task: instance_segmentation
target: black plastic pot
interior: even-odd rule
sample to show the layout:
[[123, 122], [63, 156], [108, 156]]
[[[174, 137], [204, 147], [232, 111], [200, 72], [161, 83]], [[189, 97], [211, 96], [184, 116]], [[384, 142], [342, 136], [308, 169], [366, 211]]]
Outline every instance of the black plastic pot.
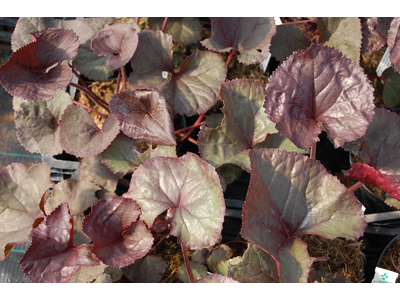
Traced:
[[[384, 268], [384, 266], [381, 266], [381, 262], [383, 257], [385, 256], [388, 249], [395, 243], [400, 239], [400, 235], [397, 235], [388, 243], [382, 252], [376, 265], [376, 267], [379, 267]], [[400, 283], [400, 270], [399, 265], [400, 265], [400, 261], [398, 261], [397, 270], [396, 272], [399, 273], [399, 275], [397, 279], [396, 283]], [[391, 271], [393, 271], [392, 269]]]

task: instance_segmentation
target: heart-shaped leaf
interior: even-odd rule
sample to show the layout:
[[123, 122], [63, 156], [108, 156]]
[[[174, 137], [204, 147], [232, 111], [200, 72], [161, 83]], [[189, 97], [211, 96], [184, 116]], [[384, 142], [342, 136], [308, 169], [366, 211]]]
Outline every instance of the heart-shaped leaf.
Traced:
[[145, 224], [141, 221], [136, 222], [140, 212], [138, 205], [132, 200], [117, 196], [108, 197], [99, 201], [92, 206], [91, 212], [86, 218], [83, 225], [83, 231], [94, 241], [93, 253], [106, 264], [115, 267], [121, 268], [132, 264], [135, 260], [143, 257], [150, 249], [153, 243], [153, 237], [150, 231]]
[[[196, 43], [201, 40], [201, 34], [202, 28], [198, 18], [190, 17], [183, 17], [175, 18], [171, 17], [168, 21], [165, 31], [165, 33], [172, 35], [174, 42], [184, 44]], [[149, 27], [154, 31], [161, 30], [163, 23], [165, 18], [150, 17], [148, 21]]]
[[364, 217], [361, 204], [354, 195], [334, 176], [329, 174], [325, 168], [316, 160], [297, 153], [274, 149], [250, 150], [251, 168], [252, 172], [248, 191], [243, 209], [243, 220], [241, 234], [245, 239], [253, 243], [271, 255], [276, 261], [279, 267], [279, 273], [283, 282], [306, 282], [312, 261], [307, 252], [307, 245], [301, 241], [301, 236], [308, 234], [320, 235], [328, 238], [343, 237], [349, 239], [356, 239], [362, 235], [367, 224]]
[[84, 244], [76, 246], [72, 238], [73, 222], [68, 207], [68, 203], [63, 203], [57, 208], [37, 227], [32, 232], [32, 243], [20, 262], [23, 271], [30, 280], [36, 283], [63, 283], [68, 282], [77, 271], [83, 266], [91, 266], [98, 265], [100, 262], [91, 252], [92, 245]]
[[177, 157], [175, 146], [161, 145], [154, 144], [144, 141], [134, 140], [121, 133], [113, 140], [113, 141], [109, 147], [101, 154], [103, 163], [107, 165], [109, 169], [115, 173], [118, 172], [124, 174], [132, 172], [141, 164], [151, 158], [160, 156], [165, 157]]
[[162, 278], [167, 266], [165, 261], [159, 256], [151, 255], [142, 258], [137, 260], [132, 264], [122, 269], [125, 276], [133, 282], [136, 283], [158, 283]]
[[390, 67], [389, 68], [385, 70], [382, 74], [385, 83], [383, 93], [383, 99], [385, 106], [389, 108], [393, 108], [400, 107], [400, 74], [393, 69], [395, 68]]
[[138, 45], [138, 34], [131, 23], [117, 23], [112, 25], [111, 25], [104, 28], [98, 32], [91, 42], [91, 47], [95, 53], [101, 56], [113, 55], [107, 62], [107, 67], [111, 69], [118, 69], [124, 66], [132, 57]]
[[79, 45], [78, 38], [72, 30], [50, 28], [40, 31], [34, 32], [32, 35], [35, 41], [21, 48], [12, 54], [6, 63], [0, 67], [0, 81], [7, 92], [14, 96], [29, 100], [38, 101], [45, 101], [54, 97], [58, 89], [64, 89], [69, 83], [72, 76], [72, 72], [68, 65], [62, 64], [62, 62], [71, 60], [77, 53]]
[[391, 112], [384, 108], [380, 108], [376, 107], [374, 110], [375, 114], [372, 121], [369, 125], [365, 135], [361, 137], [361, 140], [367, 153], [369, 160], [368, 164], [377, 170], [389, 176], [398, 182], [400, 182], [400, 154], [398, 150], [400, 145], [400, 117], [395, 112]]
[[380, 172], [374, 168], [368, 165], [364, 164], [354, 164], [348, 172], [344, 173], [348, 178], [363, 182], [372, 186], [377, 186], [388, 193], [392, 197], [400, 201], [400, 184], [393, 179], [387, 175]]
[[126, 90], [113, 95], [110, 102], [110, 109], [111, 113], [116, 119], [120, 121], [120, 128], [126, 135], [135, 139], [140, 139], [157, 144], [176, 145], [176, 141], [175, 137], [172, 110], [166, 102], [165, 98], [156, 91], [142, 90], [132, 91]]
[[252, 149], [257, 144], [264, 141], [268, 133], [272, 133], [276, 132], [274, 123], [270, 121], [262, 108], [265, 98], [265, 92], [264, 85], [257, 81], [239, 79], [222, 84], [222, 96], [224, 103], [223, 112], [225, 116], [220, 127], [214, 128], [208, 128], [203, 125], [199, 134], [198, 145], [202, 158], [216, 167], [226, 163], [233, 163], [238, 165], [248, 172], [250, 172], [250, 162], [248, 156], [248, 149]]
[[201, 42], [204, 46], [211, 50], [219, 52], [239, 51], [240, 54], [237, 57], [239, 62], [247, 64], [251, 64], [260, 63], [268, 57], [271, 40], [272, 36], [274, 36], [276, 32], [275, 22], [273, 17], [258, 17], [260, 18], [250, 17], [245, 18], [239, 17], [220, 17], [216, 18], [211, 18], [212, 37]]
[[142, 213], [140, 217], [150, 228], [158, 215], [169, 209], [171, 217], [171, 229], [170, 234], [178, 237], [178, 242], [192, 250], [201, 249], [215, 244], [221, 232], [225, 209], [224, 198], [218, 176], [214, 168], [194, 154], [190, 152], [178, 158], [155, 157], [139, 166], [132, 176], [128, 192], [123, 196], [133, 199], [140, 206]]
[[249, 243], [247, 248], [240, 262], [236, 262], [233, 264], [229, 264], [228, 269], [227, 275], [232, 278], [240, 282], [247, 283], [269, 283], [280, 282], [280, 278], [277, 265], [273, 257], [264, 251], [260, 249], [254, 245]]
[[59, 128], [58, 124], [66, 107], [72, 103], [71, 97], [64, 91], [58, 89], [55, 97], [47, 101], [42, 102], [28, 101], [22, 103], [19, 110], [14, 113], [14, 120], [16, 125], [18, 141], [30, 152], [38, 152], [44, 156], [53, 156], [62, 153], [63, 150], [59, 140]]
[[321, 43], [326, 46], [335, 48], [347, 57], [358, 64], [360, 59], [360, 52], [362, 36], [360, 19], [356, 17], [323, 17], [317, 19], [318, 32], [320, 36]]
[[79, 47], [77, 55], [73, 61], [73, 67], [79, 72], [84, 75], [88, 78], [92, 80], [99, 81], [103, 81], [107, 79], [115, 72], [106, 66], [107, 62], [112, 56], [111, 54], [104, 57], [100, 57], [95, 53], [92, 50], [90, 46], [90, 41], [89, 41]]
[[40, 208], [41, 199], [45, 192], [51, 187], [53, 183], [50, 179], [50, 167], [45, 164], [35, 164], [26, 166], [18, 163], [14, 163], [4, 168], [0, 171], [0, 224], [0, 261], [3, 261], [15, 244], [23, 243], [27, 241], [32, 230], [34, 223], [46, 217]]
[[78, 104], [79, 105], [70, 105], [65, 110], [60, 123], [60, 142], [65, 152], [80, 157], [92, 156], [100, 153], [108, 147], [120, 131], [118, 121], [112, 116], [107, 117], [100, 130], [92, 119], [90, 115], [82, 105]]
[[390, 25], [390, 28], [388, 34], [387, 43], [390, 50], [390, 59], [391, 61], [394, 65], [398, 73], [399, 71], [400, 73], [400, 53], [399, 55], [400, 49], [400, 17], [394, 17]]
[[173, 109], [174, 114], [184, 114], [190, 116], [197, 113], [203, 113], [210, 109], [218, 100], [220, 88], [219, 84], [223, 83], [226, 75], [227, 68], [225, 63], [221, 56], [215, 53], [197, 50], [180, 62], [179, 72], [175, 73], [172, 62], [172, 37], [159, 31], [155, 32], [144, 30], [139, 35], [140, 42], [137, 49], [131, 60], [131, 64], [134, 71], [129, 75], [129, 85], [134, 89], [154, 89], [160, 92], [164, 96], [168, 103]]
[[267, 96], [264, 106], [269, 117], [275, 123], [280, 135], [287, 137], [299, 148], [306, 150], [314, 143], [318, 141], [318, 135], [322, 132], [318, 124], [322, 124], [335, 148], [342, 146], [344, 142], [355, 140], [364, 134], [373, 116], [374, 101], [373, 90], [362, 68], [349, 60], [336, 50], [319, 44], [314, 44], [305, 50], [297, 51], [284, 62], [278, 68], [270, 78], [266, 91]]

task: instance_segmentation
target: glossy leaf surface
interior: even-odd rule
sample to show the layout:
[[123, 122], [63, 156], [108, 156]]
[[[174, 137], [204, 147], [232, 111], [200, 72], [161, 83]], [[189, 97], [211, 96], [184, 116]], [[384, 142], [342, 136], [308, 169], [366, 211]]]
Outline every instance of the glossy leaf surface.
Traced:
[[196, 155], [189, 152], [183, 156], [178, 158], [155, 157], [139, 166], [132, 176], [128, 192], [123, 196], [133, 199], [140, 206], [142, 213], [140, 217], [151, 228], [155, 218], [165, 211], [169, 210], [171, 226], [170, 234], [178, 237], [178, 242], [192, 250], [201, 249], [215, 244], [221, 232], [225, 209], [224, 200], [219, 178], [214, 168], [202, 160]]
[[80, 105], [71, 105], [66, 108], [62, 117], [60, 127], [60, 142], [65, 152], [80, 157], [90, 156], [99, 154], [108, 147], [118, 134], [120, 130], [118, 122], [113, 116], [109, 116], [102, 125], [102, 130], [99, 129], [89, 114], [83, 106], [79, 104]]
[[199, 134], [198, 144], [202, 158], [216, 167], [226, 163], [233, 163], [238, 165], [248, 172], [250, 172], [250, 164], [248, 156], [248, 150], [253, 148], [257, 144], [264, 141], [268, 133], [276, 133], [275, 127], [273, 122], [269, 120], [262, 107], [265, 97], [265, 92], [264, 87], [260, 82], [248, 80], [239, 79], [222, 84], [222, 96], [224, 103], [223, 111], [224, 117], [220, 127], [214, 128], [208, 128], [203, 125]]
[[200, 42], [208, 49], [219, 52], [239, 51], [237, 57], [239, 62], [247, 64], [251, 64], [260, 63], [268, 57], [271, 40], [272, 36], [276, 33], [276, 28], [274, 18], [270, 17], [260, 18], [251, 17], [247, 18], [235, 17], [217, 17], [211, 18], [212, 37]]
[[110, 102], [110, 109], [111, 113], [120, 123], [121, 131], [131, 138], [145, 140], [152, 143], [170, 145], [176, 145], [176, 141], [175, 137], [172, 110], [166, 102], [165, 98], [156, 91], [142, 90], [135, 91], [125, 90], [113, 95]]
[[318, 135], [322, 132], [318, 124], [322, 124], [335, 148], [341, 147], [345, 141], [352, 141], [362, 136], [373, 116], [374, 101], [373, 89], [364, 73], [363, 69], [345, 57], [335, 49], [315, 44], [304, 50], [296, 52], [283, 63], [278, 68], [270, 78], [266, 91], [267, 96], [264, 106], [269, 117], [275, 123], [280, 135], [287, 137], [298, 147], [305, 150], [319, 140]]
[[168, 103], [173, 109], [173, 114], [184, 114], [190, 116], [196, 113], [201, 113], [205, 112], [209, 109], [217, 102], [219, 95], [219, 84], [224, 82], [227, 69], [225, 62], [220, 55], [206, 51], [197, 50], [180, 62], [179, 72], [174, 71], [172, 63], [172, 37], [159, 31], [155, 32], [143, 30], [139, 35], [140, 42], [137, 49], [131, 60], [131, 64], [134, 71], [129, 75], [129, 85], [134, 89], [154, 89], [160, 92], [164, 96]]
[[34, 283], [63, 283], [68, 282], [77, 271], [83, 266], [91, 266], [98, 265], [100, 262], [91, 252], [92, 245], [84, 244], [76, 246], [72, 238], [73, 223], [71, 215], [69, 213], [68, 204], [64, 203], [57, 208], [37, 227], [32, 232], [32, 243], [30, 247], [24, 255], [20, 263], [23, 271]]
[[21, 104], [20, 109], [15, 112], [14, 119], [16, 125], [18, 141], [30, 152], [37, 152], [44, 156], [53, 156], [62, 153], [63, 150], [59, 140], [59, 122], [66, 107], [72, 103], [71, 97], [65, 91], [57, 90], [56, 96], [48, 101], [40, 102], [31, 101], [27, 100]]
[[83, 224], [83, 231], [94, 241], [93, 253], [106, 264], [115, 267], [121, 268], [132, 264], [135, 260], [143, 257], [150, 249], [153, 243], [153, 237], [150, 231], [145, 224], [141, 221], [136, 222], [140, 214], [140, 210], [137, 204], [132, 200], [117, 196], [112, 197], [108, 197], [99, 201], [92, 206], [92, 211], [86, 218]]
[[50, 28], [40, 31], [34, 32], [32, 35], [35, 41], [21, 48], [12, 54], [6, 63], [0, 67], [0, 81], [7, 92], [14, 96], [29, 100], [38, 101], [45, 101], [54, 97], [58, 89], [63, 89], [68, 85], [72, 76], [72, 72], [68, 65], [60, 63], [71, 60], [77, 53], [79, 45], [78, 38], [72, 30]]
[[26, 166], [19, 163], [14, 163], [0, 170], [0, 261], [3, 261], [14, 245], [26, 242], [36, 220], [41, 220], [45, 216], [40, 207], [42, 197], [47, 190], [53, 183], [50, 179], [50, 167], [45, 164], [35, 164]]
[[91, 42], [91, 47], [95, 53], [101, 56], [114, 55], [108, 59], [106, 66], [111, 69], [118, 69], [122, 67], [127, 63], [128, 63], [136, 49], [138, 44], [138, 35], [132, 24], [126, 23], [118, 23], [111, 25], [104, 28], [98, 32]]
[[139, 165], [151, 158], [160, 156], [165, 157], [177, 157], [176, 152], [176, 147], [174, 146], [152, 144], [148, 142], [135, 140], [123, 134], [119, 134], [113, 141], [109, 147], [102, 153], [102, 162], [108, 166], [114, 173], [120, 173], [125, 174], [129, 172], [133, 172]]
[[343, 237], [349, 239], [356, 239], [363, 235], [366, 224], [361, 204], [354, 196], [337, 178], [329, 174], [325, 168], [316, 160], [307, 158], [301, 154], [274, 149], [250, 150], [251, 168], [252, 172], [249, 188], [243, 210], [243, 220], [241, 234], [245, 239], [253, 243], [268, 253], [277, 261], [282, 282], [306, 282], [312, 261], [308, 255], [306, 244], [301, 241], [300, 237], [307, 234], [314, 234], [323, 236], [327, 238]]

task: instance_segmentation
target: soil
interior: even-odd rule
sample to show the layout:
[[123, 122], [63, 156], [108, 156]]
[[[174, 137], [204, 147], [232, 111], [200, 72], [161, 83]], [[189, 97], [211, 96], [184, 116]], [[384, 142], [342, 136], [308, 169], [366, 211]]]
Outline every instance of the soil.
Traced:
[[396, 281], [396, 283], [400, 283], [400, 238], [396, 238], [398, 239], [387, 249], [385, 253], [382, 257], [380, 262], [378, 266], [379, 267], [395, 272], [399, 273], [399, 275]]
[[322, 270], [335, 275], [343, 275], [353, 283], [357, 283], [362, 282], [363, 274], [363, 263], [362, 259], [363, 255], [361, 251], [364, 246], [362, 242], [347, 240], [343, 238], [336, 238], [332, 240], [326, 239], [320, 236], [312, 235], [307, 235], [304, 239], [308, 246], [308, 250], [310, 257], [319, 258], [329, 257], [329, 259], [325, 261], [320, 261], [312, 263], [311, 270], [317, 271]]

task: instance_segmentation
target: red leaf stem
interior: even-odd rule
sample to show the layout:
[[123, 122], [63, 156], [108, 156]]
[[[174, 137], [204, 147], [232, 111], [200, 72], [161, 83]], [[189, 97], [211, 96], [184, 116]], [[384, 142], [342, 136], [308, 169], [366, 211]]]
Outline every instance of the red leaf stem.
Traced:
[[[315, 19], [309, 20], [300, 20], [292, 22], [288, 22], [280, 24], [282, 25], [293, 25], [291, 24], [298, 25], [305, 24], [309, 22], [316, 22], [318, 18], [318, 17], [313, 18]], [[295, 18], [290, 18], [293, 19], [297, 19]]]
[[117, 94], [120, 90], [119, 88], [120, 86], [121, 72], [118, 72], [117, 80], [116, 85], [116, 92]]
[[76, 88], [87, 95], [92, 101], [99, 105], [103, 108], [109, 113], [110, 113], [110, 111], [107, 105], [105, 105], [101, 102], [96, 101], [101, 98], [99, 98], [89, 89], [85, 88], [85, 87], [80, 85], [73, 82], [70, 82], [69, 85]]
[[363, 182], [359, 181], [353, 185], [349, 188], [349, 191], [353, 191], [353, 192], [364, 184]]
[[[181, 142], [185, 140], [186, 138], [190, 138], [189, 137], [196, 127], [199, 127], [202, 123], [202, 121], [205, 115], [205, 113], [202, 113], [191, 127], [194, 127], [190, 129], [189, 128], [188, 132], [184, 135], [183, 136], [180, 140]], [[197, 142], [196, 143], [197, 145]]]
[[79, 102], [75, 100], [72, 100], [74, 104], [78, 105], [79, 104], [80, 104], [86, 109], [103, 117], [103, 118], [107, 118], [108, 116], [104, 114], [101, 113], [95, 109]]
[[169, 18], [170, 17], [165, 17], [161, 30], [164, 34]]
[[191, 126], [176, 130], [175, 133], [176, 134], [177, 134], [184, 131], [194, 128], [196, 128], [205, 123], [205, 121], [204, 121], [200, 123], [200, 125], [195, 124], [191, 125]]
[[186, 251], [183, 245], [181, 243], [181, 247], [185, 263], [188, 273], [190, 280], [191, 283], [193, 283], [195, 282], [194, 279], [191, 268], [190, 269], [190, 264], [188, 256]]
[[141, 17], [137, 17], [136, 20], [136, 24], [139, 24], [140, 18]]

